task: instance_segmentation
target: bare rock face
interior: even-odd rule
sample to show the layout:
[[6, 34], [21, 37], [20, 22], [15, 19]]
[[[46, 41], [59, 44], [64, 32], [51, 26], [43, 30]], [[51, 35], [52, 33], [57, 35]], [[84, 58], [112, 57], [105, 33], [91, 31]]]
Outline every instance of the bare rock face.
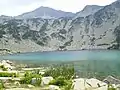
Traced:
[[[40, 18], [20, 19], [11, 18], [7, 19], [9, 17], [5, 18], [0, 18], [0, 48], [4, 48], [10, 50], [23, 52], [40, 51], [45, 51], [64, 50], [71, 50], [90, 49], [119, 49], [120, 47], [120, 20], [120, 2], [119, 0], [109, 5], [102, 7], [94, 6], [94, 8], [92, 7], [95, 11], [93, 14], [89, 14], [83, 17], [77, 15], [77, 17], [63, 17], [55, 19], [51, 18], [50, 19]], [[89, 7], [85, 7], [88, 9], [89, 11]]]

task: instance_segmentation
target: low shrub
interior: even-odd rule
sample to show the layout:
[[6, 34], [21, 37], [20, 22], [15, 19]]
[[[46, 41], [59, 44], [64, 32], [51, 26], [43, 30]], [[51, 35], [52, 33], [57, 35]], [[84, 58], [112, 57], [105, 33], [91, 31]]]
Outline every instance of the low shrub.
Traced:
[[36, 78], [36, 83], [33, 85], [37, 86], [41, 84], [41, 75], [37, 74], [33, 74], [28, 72], [26, 72], [23, 79], [20, 80], [20, 83], [23, 84], [31, 84], [32, 78]]
[[70, 81], [72, 80], [68, 81], [66, 86], [64, 86], [64, 90], [73, 90], [74, 89], [72, 81]]
[[0, 72], [0, 77], [17, 77], [16, 73], [10, 73], [4, 72]]
[[60, 76], [54, 80], [53, 80], [48, 84], [52, 85], [63, 86], [67, 85], [67, 81], [63, 78], [65, 77]]
[[73, 65], [68, 66], [70, 65], [59, 65], [61, 66], [58, 65], [53, 67], [52, 67], [48, 70], [47, 70], [43, 76], [45, 77], [48, 76], [52, 76], [54, 78], [59, 78], [57, 77], [62, 76], [67, 80], [69, 80], [73, 77], [74, 73], [74, 69]]

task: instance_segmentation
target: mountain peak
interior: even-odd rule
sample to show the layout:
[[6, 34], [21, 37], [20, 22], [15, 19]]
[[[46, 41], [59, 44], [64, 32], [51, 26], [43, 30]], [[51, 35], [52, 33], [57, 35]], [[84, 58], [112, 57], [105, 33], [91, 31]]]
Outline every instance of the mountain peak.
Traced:
[[81, 17], [85, 17], [89, 15], [93, 14], [103, 8], [105, 6], [92, 5], [88, 5], [86, 6], [85, 6], [83, 10], [77, 13], [77, 16], [74, 18]]
[[52, 8], [44, 6], [40, 6], [40, 7], [35, 10], [40, 9], [50, 9], [55, 10]]
[[74, 13], [70, 12], [65, 12], [60, 10], [56, 10], [52, 8], [42, 6], [36, 9], [31, 12], [25, 13], [21, 15], [17, 16], [23, 18], [43, 18], [44, 17], [46, 19], [54, 18], [67, 17], [73, 17], [74, 15]]
[[81, 11], [92, 10], [96, 10], [102, 8], [104, 6], [92, 5], [89, 5], [85, 6], [85, 8]]

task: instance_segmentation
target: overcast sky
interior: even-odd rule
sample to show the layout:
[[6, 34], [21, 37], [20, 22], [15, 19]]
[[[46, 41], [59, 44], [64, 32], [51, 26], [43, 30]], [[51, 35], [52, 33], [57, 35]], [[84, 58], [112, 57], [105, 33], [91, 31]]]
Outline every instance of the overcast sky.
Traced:
[[22, 13], [31, 11], [41, 6], [45, 6], [53, 8], [59, 10], [61, 10], [69, 12], [74, 12], [74, 13], [79, 11], [83, 9], [86, 5], [100, 5], [102, 6], [107, 5], [115, 1], [116, 0], [0, 0], [0, 15], [3, 15], [14, 16], [22, 14]]

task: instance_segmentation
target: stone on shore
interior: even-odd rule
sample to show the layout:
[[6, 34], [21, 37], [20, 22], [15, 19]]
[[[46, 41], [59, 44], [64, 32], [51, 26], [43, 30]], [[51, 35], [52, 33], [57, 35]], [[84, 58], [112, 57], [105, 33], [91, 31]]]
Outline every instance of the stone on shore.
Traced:
[[41, 81], [42, 79], [41, 84], [41, 86], [48, 85], [50, 82], [51, 81], [53, 80], [53, 77], [42, 77]]
[[60, 90], [59, 86], [53, 85], [49, 85], [49, 90]]

